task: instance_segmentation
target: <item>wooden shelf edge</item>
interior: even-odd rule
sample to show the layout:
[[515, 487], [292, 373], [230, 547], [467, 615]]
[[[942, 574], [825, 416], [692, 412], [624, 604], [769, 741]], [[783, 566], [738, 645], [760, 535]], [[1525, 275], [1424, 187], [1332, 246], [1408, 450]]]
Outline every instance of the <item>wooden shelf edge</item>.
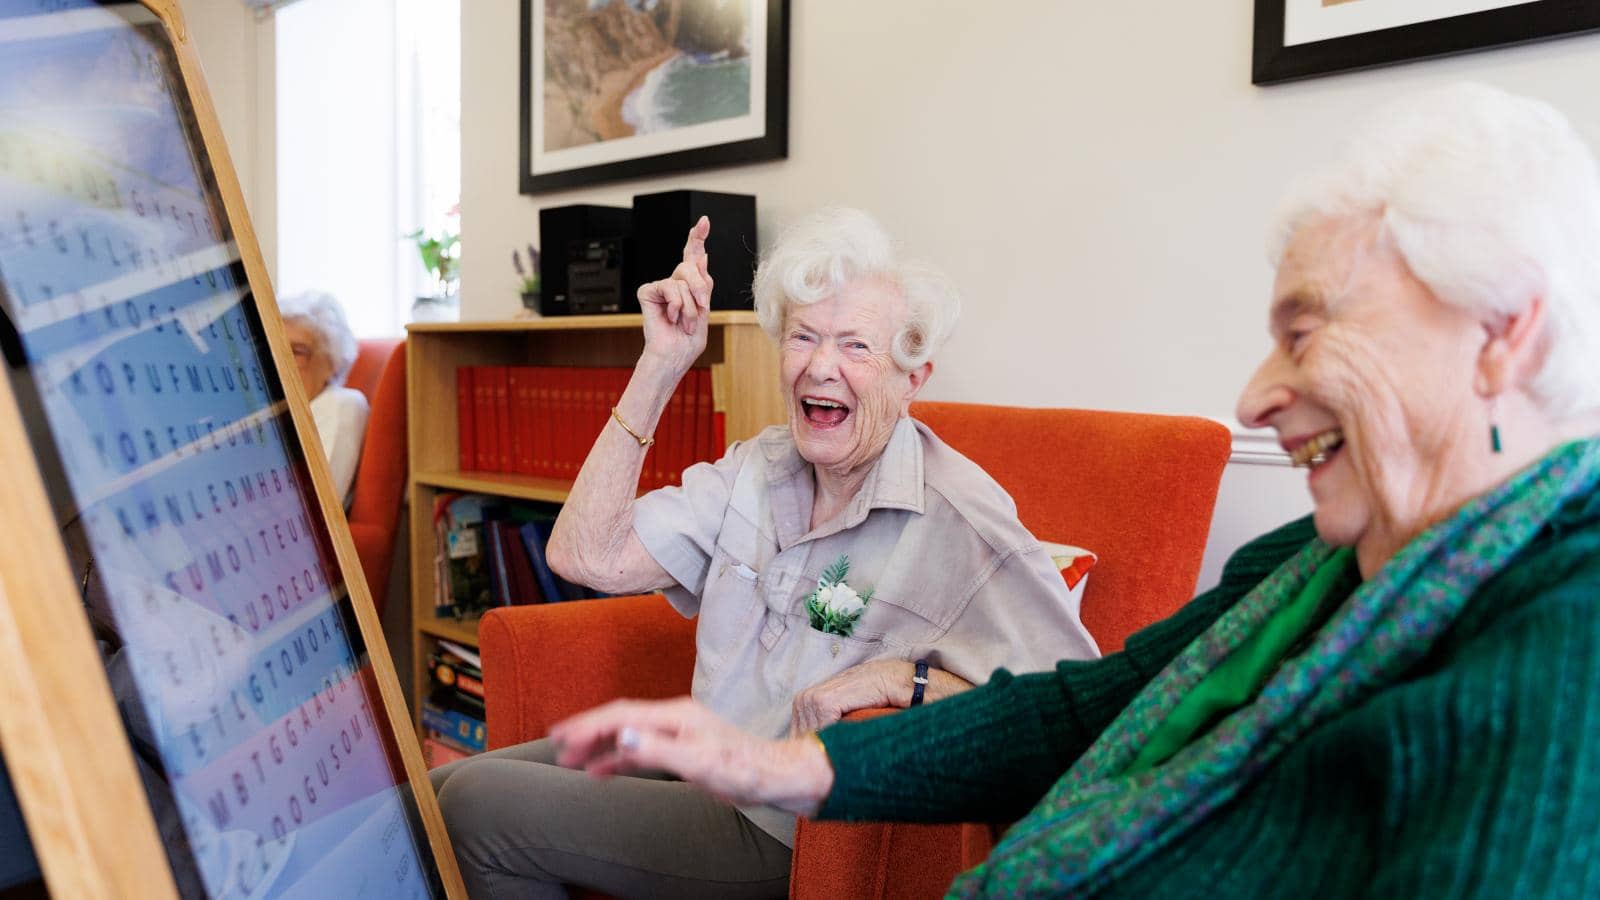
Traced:
[[480, 618], [462, 620], [448, 619], [421, 619], [416, 626], [418, 630], [431, 636], [453, 641], [474, 647], [478, 646], [478, 629]]
[[[406, 327], [409, 334], [473, 333], [495, 331], [502, 332], [626, 329], [640, 329], [643, 325], [643, 317], [639, 314], [614, 314], [606, 315], [561, 316], [548, 318], [435, 323], [412, 323]], [[753, 310], [715, 310], [710, 313], [710, 325], [715, 326], [759, 324]]]
[[565, 501], [571, 490], [571, 481], [507, 474], [483, 472], [452, 472], [432, 471], [415, 473], [414, 478], [417, 484], [434, 488], [495, 495], [519, 499], [560, 503]]

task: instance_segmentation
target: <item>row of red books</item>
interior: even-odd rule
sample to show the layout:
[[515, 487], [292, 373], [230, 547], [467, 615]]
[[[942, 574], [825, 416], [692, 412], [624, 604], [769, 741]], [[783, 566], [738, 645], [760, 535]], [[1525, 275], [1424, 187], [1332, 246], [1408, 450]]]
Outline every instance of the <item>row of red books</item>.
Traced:
[[[568, 480], [573, 480], [632, 375], [632, 369], [618, 367], [472, 366], [457, 368], [459, 461], [461, 470], [509, 473]], [[646, 490], [677, 483], [683, 470], [697, 462], [717, 459], [725, 445], [724, 414], [715, 411], [710, 368], [700, 367], [689, 370], [669, 402], [654, 432], [655, 441], [646, 457], [639, 485]]]

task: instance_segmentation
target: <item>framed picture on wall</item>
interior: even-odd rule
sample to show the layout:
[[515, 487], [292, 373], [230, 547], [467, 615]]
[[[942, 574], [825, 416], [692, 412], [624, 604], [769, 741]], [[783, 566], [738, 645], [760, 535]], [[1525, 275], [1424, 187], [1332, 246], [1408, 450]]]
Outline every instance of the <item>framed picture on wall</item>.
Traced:
[[789, 0], [521, 0], [521, 116], [520, 191], [533, 194], [628, 178], [781, 158], [787, 156]]
[[1324, 74], [1450, 54], [1600, 29], [1600, 3], [1589, 0], [1318, 0], [1255, 0], [1252, 82], [1268, 84]]

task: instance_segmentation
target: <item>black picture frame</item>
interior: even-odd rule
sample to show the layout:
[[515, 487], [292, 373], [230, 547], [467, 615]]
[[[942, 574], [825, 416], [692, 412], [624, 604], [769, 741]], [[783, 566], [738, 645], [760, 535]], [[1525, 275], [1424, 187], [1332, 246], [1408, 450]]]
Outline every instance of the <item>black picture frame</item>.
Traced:
[[531, 195], [595, 184], [686, 171], [786, 158], [788, 154], [788, 124], [790, 0], [754, 0], [766, 4], [765, 130], [759, 137], [539, 174], [533, 171], [534, 124], [533, 117], [533, 65], [543, 63], [533, 59], [534, 0], [520, 0], [520, 146], [519, 193]]
[[1252, 84], [1265, 85], [1323, 75], [1587, 32], [1600, 29], [1600, 4], [1590, 0], [1541, 0], [1293, 46], [1284, 47], [1285, 0], [1255, 0]]

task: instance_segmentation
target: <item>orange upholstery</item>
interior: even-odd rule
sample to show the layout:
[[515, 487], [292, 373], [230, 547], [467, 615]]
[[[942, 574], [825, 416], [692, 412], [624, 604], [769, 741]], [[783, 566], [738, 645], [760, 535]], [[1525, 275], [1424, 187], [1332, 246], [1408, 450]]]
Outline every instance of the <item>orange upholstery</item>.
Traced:
[[1167, 616], [1190, 599], [1198, 576], [1222, 471], [1231, 450], [1231, 433], [1219, 423], [1199, 418], [1066, 409], [1032, 409], [925, 401], [914, 406], [913, 415], [991, 475], [1016, 501], [1019, 519], [1040, 539], [1083, 546], [1099, 555], [1083, 597], [1082, 620], [1105, 653], [1119, 650], [1128, 634]]
[[495, 749], [542, 737], [553, 723], [606, 701], [623, 697], [661, 699], [688, 693], [694, 662], [694, 622], [679, 615], [660, 594], [651, 595], [504, 608], [485, 613], [479, 628], [480, 651], [484, 665], [488, 748]]
[[395, 549], [407, 468], [406, 349], [403, 339], [372, 339], [360, 341], [357, 358], [344, 384], [363, 393], [369, 401], [370, 415], [353, 486], [353, 496], [347, 519], [365, 577], [380, 618], [385, 608], [388, 578]]
[[[1041, 538], [1084, 546], [1100, 555], [1083, 599], [1083, 620], [1105, 653], [1119, 649], [1129, 632], [1171, 614], [1193, 594], [1221, 475], [1232, 444], [1227, 428], [1205, 419], [1060, 409], [1036, 409], [930, 402], [915, 404], [912, 414], [990, 473], [1016, 499], [1020, 520]], [[486, 614], [481, 629], [490, 747], [500, 747], [540, 737], [554, 720], [618, 696], [665, 697], [687, 693], [692, 675], [693, 628], [657, 596], [502, 609]], [[850, 824], [801, 820], [797, 829], [790, 890], [794, 898], [904, 898], [941, 896], [957, 872], [981, 862], [993, 843], [991, 826]]]

